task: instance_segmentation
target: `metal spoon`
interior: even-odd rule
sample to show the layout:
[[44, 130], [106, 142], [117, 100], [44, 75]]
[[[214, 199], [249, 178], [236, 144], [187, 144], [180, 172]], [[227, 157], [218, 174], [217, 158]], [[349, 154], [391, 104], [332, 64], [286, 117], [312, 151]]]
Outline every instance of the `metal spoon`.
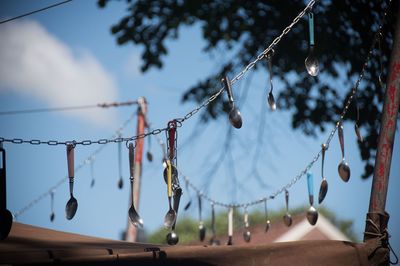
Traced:
[[[177, 233], [175, 232], [176, 220], [175, 218], [175, 221], [172, 227], [170, 232], [166, 235], [167, 243], [170, 245], [176, 245], [179, 241], [179, 237]], [[177, 188], [174, 192], [173, 201], [174, 199], [173, 207], [176, 213], [176, 217], [178, 214], [179, 206], [182, 193], [182, 189], [181, 188]]]
[[314, 198], [313, 189], [313, 176], [311, 173], [307, 173], [307, 178], [308, 190], [310, 207], [306, 215], [308, 221], [311, 225], [315, 225], [318, 219], [318, 213], [316, 209], [314, 208], [313, 203]]
[[50, 193], [52, 194], [50, 194], [51, 198], [51, 208], [50, 221], [53, 222], [55, 218], [54, 207], [54, 191], [53, 189]]
[[289, 227], [291, 226], [292, 222], [292, 218], [289, 212], [288, 206], [289, 198], [289, 193], [285, 188], [285, 193], [286, 209], [286, 213], [283, 218], [284, 224]]
[[167, 190], [169, 206], [169, 209], [166, 215], [165, 216], [164, 222], [164, 226], [169, 229], [172, 228], [173, 225], [176, 219], [176, 213], [171, 204], [172, 192], [172, 169], [170, 160], [167, 160]]
[[94, 155], [90, 160], [90, 166], [91, 182], [90, 187], [93, 188], [95, 184], [94, 171], [93, 167], [94, 165]]
[[199, 233], [199, 237], [200, 241], [204, 241], [206, 233], [206, 229], [202, 220], [202, 201], [201, 194], [198, 194], [198, 199], [199, 217], [199, 227], [198, 225]]
[[314, 37], [314, 16], [312, 12], [308, 12], [309, 24], [309, 53], [306, 59], [305, 60], [305, 65], [308, 73], [312, 76], [317, 76], [319, 72], [319, 63], [316, 55], [314, 49], [315, 44]]
[[135, 208], [134, 199], [134, 148], [133, 143], [129, 143], [128, 150], [129, 148], [129, 158], [130, 174], [131, 194], [131, 206], [129, 209], [128, 213], [130, 220], [135, 227], [143, 227], [143, 221], [142, 219], [137, 212]]
[[[119, 175], [118, 188], [121, 189], [123, 188], [123, 184], [122, 169], [122, 157], [121, 142], [118, 142], [118, 165]], [[119, 132], [118, 137], [121, 138], [122, 138], [122, 136]]]
[[327, 146], [324, 142], [321, 147], [322, 147], [322, 160], [321, 173], [322, 181], [320, 186], [318, 202], [319, 202], [320, 205], [323, 201], [327, 193], [328, 189], [328, 183], [324, 175], [324, 167], [325, 151], [327, 150]]
[[4, 143], [0, 142], [0, 196], [0, 240], [6, 239], [8, 236], [10, 232], [12, 225], [13, 221], [13, 217], [11, 213], [7, 208], [7, 204], [6, 202], [7, 198], [6, 191], [7, 193], [6, 186], [6, 152], [4, 148], [3, 149], [3, 144]]
[[68, 168], [69, 184], [70, 198], [67, 203], [65, 208], [66, 214], [66, 219], [71, 220], [75, 215], [78, 207], [78, 203], [76, 199], [73, 195], [74, 179], [74, 145], [72, 144], [67, 144], [67, 160]]
[[148, 144], [149, 148], [148, 146], [148, 152], [147, 150], [146, 156], [148, 161], [151, 162], [153, 161], [153, 156], [151, 152], [151, 137], [148, 137]]
[[228, 214], [228, 240], [227, 245], [233, 245], [233, 207], [230, 207]]
[[231, 87], [231, 83], [228, 77], [226, 76], [221, 80], [222, 82], [224, 87], [227, 92], [228, 96], [228, 98], [231, 108], [231, 110], [229, 114], [229, 120], [232, 126], [233, 126], [238, 129], [242, 127], [242, 120], [240, 112], [235, 106], [233, 96]]
[[188, 194], [189, 198], [189, 200], [186, 204], [184, 208], [185, 211], [188, 210], [191, 205], [192, 199], [190, 192], [189, 186], [189, 182], [187, 178], [185, 176], [185, 182], [186, 190]]
[[350, 177], [350, 168], [348, 164], [345, 160], [344, 149], [344, 145], [343, 126], [341, 122], [338, 127], [338, 135], [341, 149], [342, 155], [342, 159], [338, 166], [338, 169], [339, 175], [342, 179], [344, 182], [348, 182]]
[[270, 221], [268, 217], [267, 204], [267, 199], [264, 200], [265, 214], [266, 218], [265, 231], [263, 232], [267, 233], [270, 227]]
[[248, 216], [247, 207], [245, 210], [244, 217], [245, 231], [243, 233], [243, 237], [245, 242], [250, 242], [251, 238], [251, 232], [249, 231], [249, 227]]
[[220, 245], [220, 241], [216, 239], [216, 226], [214, 205], [212, 202], [211, 207], [212, 211], [211, 218], [211, 222], [212, 236], [209, 242], [211, 244], [209, 245], [215, 246]]
[[272, 55], [269, 56], [268, 66], [269, 70], [270, 84], [270, 90], [268, 96], [268, 103], [271, 110], [274, 111], [276, 110], [276, 103], [273, 95], [273, 91], [272, 74]]

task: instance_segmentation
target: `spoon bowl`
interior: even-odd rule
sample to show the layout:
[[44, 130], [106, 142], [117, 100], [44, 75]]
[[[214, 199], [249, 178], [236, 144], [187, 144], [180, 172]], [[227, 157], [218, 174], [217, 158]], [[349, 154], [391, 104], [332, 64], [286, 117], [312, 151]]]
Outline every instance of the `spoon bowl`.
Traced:
[[10, 211], [6, 209], [0, 211], [0, 222], [1, 220], [0, 227], [0, 240], [6, 239], [8, 236], [12, 226], [13, 221], [13, 217]]
[[290, 214], [288, 213], [286, 213], [283, 218], [284, 224], [288, 227], [290, 227], [292, 224], [292, 218]]
[[[171, 177], [172, 183], [177, 183], [178, 176], [178, 172], [175, 166], [171, 164]], [[165, 183], [168, 184], [168, 168], [167, 166], [164, 170], [163, 175]]]
[[276, 104], [272, 91], [270, 91], [268, 95], [268, 103], [271, 110], [274, 111], [276, 110]]
[[151, 152], [149, 151], [147, 151], [146, 156], [148, 161], [151, 162], [153, 161], [153, 156]]
[[242, 120], [240, 112], [236, 107], [233, 107], [230, 112], [229, 115], [229, 120], [232, 126], [233, 126], [238, 129], [242, 127]]
[[164, 221], [164, 226], [168, 229], [172, 228], [173, 224], [175, 223], [176, 217], [176, 213], [174, 209], [173, 210], [171, 205], [170, 208], [168, 212], [166, 213]]
[[249, 243], [251, 240], [251, 232], [249, 230], [245, 230], [247, 231], [243, 232], [243, 237], [245, 242]]
[[131, 223], [136, 227], [143, 227], [143, 221], [142, 219], [137, 212], [134, 206], [135, 205], [131, 205], [131, 206], [128, 212]]
[[121, 189], [123, 188], [123, 181], [122, 176], [121, 176], [118, 182], [118, 188]]
[[66, 205], [66, 217], [69, 221], [70, 220], [75, 216], [78, 206], [78, 203], [76, 199], [76, 197], [75, 199], [71, 193], [71, 196]]
[[326, 195], [328, 190], [328, 183], [325, 177], [324, 177], [321, 183], [319, 192], [318, 203], [321, 204], [325, 198]]
[[206, 233], [206, 229], [204, 225], [201, 223], [198, 228], [199, 230], [199, 237], [200, 241], [204, 241]]
[[188, 210], [191, 205], [191, 200], [189, 200], [189, 203], [188, 201], [184, 207], [185, 212], [187, 210]]
[[265, 231], [263, 232], [267, 233], [269, 231], [270, 227], [270, 220], [267, 220], [265, 226]]
[[318, 213], [316, 209], [312, 206], [310, 206], [309, 210], [307, 212], [306, 216], [308, 221], [311, 225], [315, 225], [318, 219]]
[[173, 231], [172, 231], [167, 234], [166, 238], [168, 245], [176, 245], [179, 241], [179, 236]]
[[344, 182], [348, 182], [350, 177], [350, 168], [346, 161], [343, 159], [338, 166], [338, 169], [339, 175]]
[[55, 214], [53, 211], [50, 216], [50, 221], [53, 222], [55, 218]]

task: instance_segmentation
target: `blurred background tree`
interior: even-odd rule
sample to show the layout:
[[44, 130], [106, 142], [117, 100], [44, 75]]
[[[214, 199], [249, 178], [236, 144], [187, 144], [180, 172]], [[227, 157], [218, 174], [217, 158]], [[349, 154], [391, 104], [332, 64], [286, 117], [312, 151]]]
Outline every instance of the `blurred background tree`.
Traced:
[[[183, 102], [192, 101], [200, 103], [207, 99], [221, 87], [220, 79], [225, 75], [232, 77], [267, 47], [305, 6], [306, 1], [278, 1], [210, 0], [206, 1], [144, 0], [132, 1], [126, 0], [127, 15], [110, 28], [120, 45], [131, 43], [135, 45], [143, 46], [141, 71], [145, 72], [152, 68], [163, 68], [163, 58], [167, 55], [166, 41], [179, 38], [179, 29], [183, 26], [200, 25], [205, 43], [204, 52], [227, 54], [217, 71], [186, 90], [182, 97]], [[306, 19], [301, 20], [285, 38], [274, 48], [275, 52], [273, 59], [273, 74], [284, 83], [277, 98], [278, 108], [291, 112], [291, 124], [294, 129], [299, 129], [307, 135], [314, 136], [325, 131], [326, 127], [336, 122], [352, 87], [360, 72], [370, 46], [372, 39], [389, 1], [360, 1], [342, 0], [336, 1], [327, 0], [318, 2], [314, 5], [316, 46], [321, 71], [318, 77], [310, 77], [303, 66], [308, 52], [308, 25]], [[357, 94], [360, 111], [360, 124], [365, 141], [358, 144], [361, 157], [365, 164], [363, 178], [368, 178], [373, 172], [383, 98], [385, 88], [379, 84], [378, 77], [381, 72], [380, 59], [383, 65], [382, 78], [386, 80], [393, 38], [395, 11], [399, 2], [394, 0], [382, 32], [381, 53], [377, 47], [367, 68], [365, 77]], [[206, 122], [229, 110], [227, 102], [220, 97], [207, 107], [207, 112], [202, 112], [202, 121]], [[356, 107], [352, 104], [345, 118], [348, 121], [356, 121]], [[103, 8], [112, 0], [98, 0], [98, 5]], [[259, 66], [267, 72], [265, 59]]]

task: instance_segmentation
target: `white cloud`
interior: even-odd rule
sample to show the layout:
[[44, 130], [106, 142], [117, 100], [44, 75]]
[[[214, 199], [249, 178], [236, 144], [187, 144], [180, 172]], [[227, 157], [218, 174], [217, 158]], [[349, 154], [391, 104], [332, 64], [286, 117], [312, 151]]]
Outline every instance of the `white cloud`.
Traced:
[[[51, 107], [86, 105], [114, 101], [117, 97], [117, 90], [112, 77], [88, 51], [76, 57], [70, 48], [48, 32], [38, 23], [29, 21], [5, 24], [0, 27], [0, 90], [12, 90], [27, 96], [32, 96], [43, 101]], [[100, 116], [97, 109], [75, 112], [65, 112], [65, 114], [81, 118], [99, 124], [107, 123], [113, 120], [114, 111], [101, 112]]]

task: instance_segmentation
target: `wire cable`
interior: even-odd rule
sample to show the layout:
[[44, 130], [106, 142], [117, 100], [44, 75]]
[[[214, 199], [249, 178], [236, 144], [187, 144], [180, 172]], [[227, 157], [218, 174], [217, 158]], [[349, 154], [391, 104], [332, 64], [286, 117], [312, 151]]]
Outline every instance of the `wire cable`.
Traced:
[[29, 12], [15, 17], [1, 21], [0, 20], [0, 24], [6, 23], [11, 21], [25, 17], [30, 15], [44, 11], [50, 9], [54, 7], [61, 6], [59, 5], [65, 4], [72, 1], [73, 0], [67, 0], [65, 1], [59, 2], [57, 3], [43, 8]]

